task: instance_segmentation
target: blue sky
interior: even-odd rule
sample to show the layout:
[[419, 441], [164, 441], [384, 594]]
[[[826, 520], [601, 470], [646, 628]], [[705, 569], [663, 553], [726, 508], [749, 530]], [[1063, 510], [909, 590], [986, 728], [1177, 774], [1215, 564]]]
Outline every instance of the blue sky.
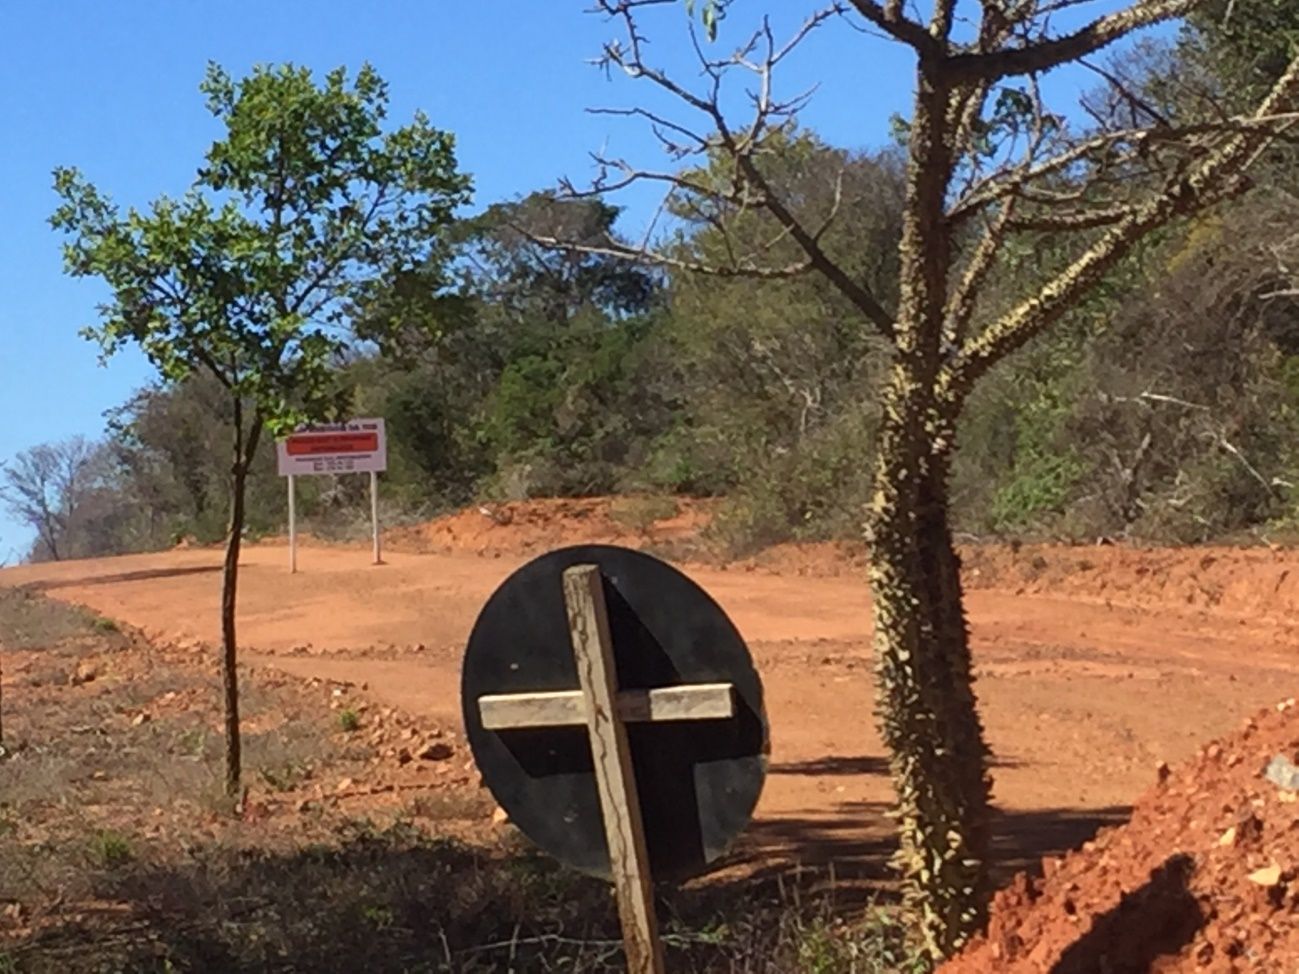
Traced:
[[[400, 125], [418, 108], [457, 136], [460, 165], [475, 178], [475, 207], [553, 184], [559, 176], [590, 177], [589, 152], [594, 148], [661, 165], [650, 139], [632, 122], [587, 114], [586, 107], [645, 103], [646, 89], [621, 77], [610, 82], [588, 63], [618, 26], [584, 12], [585, 0], [500, 0], [491, 3], [443, 0], [386, 0], [364, 4], [339, 0], [11, 0], [5, 6], [5, 53], [0, 59], [0, 215], [0, 415], [0, 461], [33, 444], [103, 431], [103, 413], [150, 379], [148, 363], [128, 353], [100, 368], [95, 348], [76, 333], [92, 320], [100, 291], [94, 283], [63, 276], [58, 237], [45, 223], [54, 205], [49, 173], [57, 165], [75, 165], [120, 203], [142, 205], [159, 194], [183, 192], [216, 131], [196, 88], [210, 59], [239, 76], [256, 63], [291, 61], [322, 71], [371, 62], [391, 86], [391, 121]], [[803, 121], [835, 144], [867, 149], [886, 141], [889, 117], [909, 102], [910, 61], [905, 52], [835, 23], [817, 33], [783, 74], [787, 94], [820, 85]], [[649, 60], [690, 76], [680, 8], [661, 11]], [[788, 29], [814, 5], [738, 3], [719, 43], [727, 49], [763, 8], [791, 11], [774, 22]], [[31, 534], [0, 511], [0, 563], [25, 551]], [[627, 199], [626, 230], [643, 226], [657, 202], [641, 194]]]

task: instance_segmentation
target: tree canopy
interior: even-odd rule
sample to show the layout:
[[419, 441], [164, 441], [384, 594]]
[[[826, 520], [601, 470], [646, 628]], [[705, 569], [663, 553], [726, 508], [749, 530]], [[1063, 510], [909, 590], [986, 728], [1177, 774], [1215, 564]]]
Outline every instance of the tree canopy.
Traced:
[[[240, 771], [235, 615], [239, 550], [245, 526], [247, 483], [264, 429], [276, 433], [336, 415], [351, 397], [335, 371], [358, 336], [381, 345], [406, 330], [407, 293], [396, 286], [413, 275], [438, 290], [447, 234], [457, 208], [469, 199], [469, 180], [456, 166], [453, 138], [419, 113], [410, 124], [385, 132], [388, 87], [373, 69], [364, 66], [351, 81], [340, 67], [317, 82], [307, 68], [261, 66], [237, 81], [214, 63], [200, 86], [208, 109], [224, 128], [224, 136], [212, 144], [190, 190], [179, 200], [161, 196], [146, 209], [121, 209], [74, 168], [56, 169], [53, 183], [61, 201], [50, 222], [69, 238], [63, 250], [68, 274], [103, 279], [112, 297], [99, 308], [99, 322], [84, 331], [108, 357], [130, 342], [142, 350], [165, 382], [178, 383], [202, 373], [225, 390], [221, 415], [232, 445], [222, 619], [227, 741], [227, 790], [238, 790]], [[437, 319], [422, 315], [416, 323], [431, 328]]]

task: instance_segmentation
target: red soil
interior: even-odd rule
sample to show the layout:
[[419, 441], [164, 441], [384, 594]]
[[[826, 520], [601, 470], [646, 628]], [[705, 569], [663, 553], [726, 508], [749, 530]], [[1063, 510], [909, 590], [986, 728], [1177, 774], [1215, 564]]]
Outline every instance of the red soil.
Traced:
[[483, 503], [420, 525], [389, 531], [387, 543], [395, 550], [419, 552], [470, 552], [481, 555], [530, 553], [566, 545], [596, 542], [638, 547], [695, 539], [709, 520], [710, 502], [686, 499], [623, 497], [613, 498], [540, 499], [521, 502]]
[[[1062, 862], [1048, 860], [1046, 880], [1017, 879], [999, 896], [989, 937], [949, 969], [956, 972], [1194, 970], [1299, 970], [1294, 889], [1299, 889], [1299, 808], [1257, 775], [1270, 756], [1299, 748], [1299, 717], [1271, 710], [1249, 731], [1195, 756], [1203, 741], [1239, 726], [1240, 716], [1299, 692], [1299, 553], [1271, 548], [1140, 549], [1117, 546], [1042, 547], [967, 546], [965, 573], [980, 705], [995, 756], [997, 856], [1002, 870], [1027, 867], [1126, 817], [1128, 803], [1150, 783], [1160, 762], [1192, 761], [1139, 801], [1132, 825], [1106, 833]], [[288, 575], [282, 546], [267, 544], [246, 548], [240, 594], [240, 632], [247, 662], [300, 676], [365, 683], [374, 702], [453, 728], [458, 720], [458, 669], [465, 636], [485, 598], [515, 566], [546, 547], [597, 541], [688, 552], [710, 513], [706, 502], [588, 499], [509, 504], [469, 511], [388, 534], [384, 567], [370, 567], [365, 549], [306, 546], [299, 556], [300, 574]], [[754, 866], [784, 857], [835, 862], [839, 874], [884, 881], [893, 832], [886, 814], [891, 798], [881, 744], [871, 725], [873, 650], [863, 548], [856, 544], [783, 545], [744, 562], [685, 566], [730, 614], [750, 645], [763, 676], [772, 735], [772, 771], [742, 851]], [[197, 549], [152, 555], [4, 569], [0, 584], [28, 584], [182, 643], [203, 659], [216, 641], [220, 551]], [[1276, 864], [1277, 884], [1265, 888], [1247, 877]], [[1235, 824], [1234, 844], [1218, 841]]]
[[1009, 974], [1083, 974], [1087, 972], [1293, 972], [1299, 969], [1299, 795], [1264, 778], [1263, 769], [1276, 754], [1294, 760], [1299, 746], [1299, 712], [1290, 700], [1247, 721], [1237, 734], [1200, 749], [1194, 758], [1161, 780], [1138, 801], [1128, 825], [1103, 830], [1077, 852], [1043, 862], [1044, 879], [1032, 880], [1021, 874], [995, 897], [988, 933], [940, 971], [945, 974], [999, 971]]

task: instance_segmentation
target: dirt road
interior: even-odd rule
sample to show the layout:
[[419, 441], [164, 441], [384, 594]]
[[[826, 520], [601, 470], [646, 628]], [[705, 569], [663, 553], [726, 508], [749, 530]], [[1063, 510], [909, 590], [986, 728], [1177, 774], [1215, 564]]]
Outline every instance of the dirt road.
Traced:
[[[1158, 762], [1180, 760], [1204, 740], [1234, 728], [1250, 710], [1294, 694], [1299, 684], [1299, 639], [1277, 618], [1175, 604], [1128, 606], [1096, 599], [975, 589], [969, 597], [980, 697], [994, 753], [1000, 853], [1007, 866], [1073, 845], [1103, 822], [1114, 820], [1153, 779]], [[811, 860], [832, 859], [864, 876], [877, 874], [888, 842], [886, 767], [873, 725], [869, 605], [864, 581], [854, 573], [794, 575], [759, 569], [686, 567], [731, 615], [750, 644], [765, 682], [773, 748], [771, 773], [746, 850], [755, 860], [774, 853]], [[370, 567], [365, 550], [312, 547], [300, 552], [301, 574], [289, 576], [283, 547], [247, 547], [240, 591], [240, 632], [248, 664], [365, 683], [375, 700], [448, 723], [458, 723], [459, 653], [482, 601], [525, 556], [482, 557], [472, 554], [389, 554], [384, 566]], [[216, 642], [220, 552], [203, 549], [0, 570], [0, 585], [27, 584], [172, 639]]]

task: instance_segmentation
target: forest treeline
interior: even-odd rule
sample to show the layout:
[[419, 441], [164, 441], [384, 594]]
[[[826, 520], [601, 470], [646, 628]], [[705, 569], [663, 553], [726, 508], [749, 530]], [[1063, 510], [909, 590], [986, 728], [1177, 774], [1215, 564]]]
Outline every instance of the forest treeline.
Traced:
[[[701, 278], [688, 271], [640, 267], [613, 256], [550, 249], [538, 239], [580, 240], [595, 248], [618, 243], [618, 209], [598, 200], [563, 200], [543, 190], [459, 221], [438, 259], [354, 311], [355, 341], [334, 366], [339, 414], [385, 416], [391, 442], [383, 501], [390, 516], [423, 517], [479, 499], [648, 492], [724, 498], [713, 532], [734, 551], [790, 539], [857, 537], [868, 494], [879, 385], [889, 357], [859, 313], [814, 275], [769, 280]], [[966, 409], [953, 485], [955, 523], [970, 535], [1092, 540], [1103, 537], [1181, 543], [1287, 533], [1299, 518], [1299, 175], [1294, 150], [1285, 143], [1257, 168], [1250, 191], [1162, 233], [1062, 325], [1003, 365]], [[0, 477], [5, 502], [38, 533], [31, 559], [78, 557], [162, 548], [188, 537], [207, 543], [224, 537], [228, 515], [228, 402], [213, 380], [198, 374], [178, 385], [143, 388], [109, 414], [103, 439], [44, 444], [7, 459]], [[903, 171], [896, 150], [846, 151], [799, 129], [763, 160], [767, 178], [786, 189], [810, 223], [838, 207], [822, 245], [888, 305], [896, 296]], [[1126, 111], [1141, 125], [1193, 117], [1206, 91], [1246, 105], [1285, 51], [1285, 33], [1254, 22], [1248, 42], [1189, 27], [1176, 41], [1145, 45], [1112, 62], [1082, 109], [1108, 121]], [[341, 530], [366, 516], [362, 478], [310, 478], [300, 485], [301, 511], [322, 530]], [[263, 446], [249, 483], [248, 528], [258, 534], [282, 529], [287, 503], [271, 446]], [[673, 211], [672, 253], [684, 264], [706, 261], [725, 245], [704, 212]], [[1069, 258], [1044, 245], [1024, 247], [996, 287], [1010, 297]], [[366, 340], [366, 321], [395, 314], [411, 324], [408, 340], [380, 354]], [[798, 254], [767, 216], [755, 212], [743, 230], [775, 257]], [[721, 161], [695, 178], [726, 178]]]

